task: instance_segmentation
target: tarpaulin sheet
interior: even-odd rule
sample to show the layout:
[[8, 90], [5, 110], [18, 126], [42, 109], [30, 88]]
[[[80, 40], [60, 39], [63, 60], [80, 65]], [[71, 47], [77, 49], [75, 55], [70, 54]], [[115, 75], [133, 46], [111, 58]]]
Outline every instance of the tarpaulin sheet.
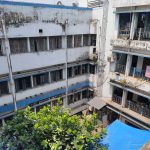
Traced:
[[102, 145], [108, 146], [108, 150], [140, 150], [140, 148], [150, 140], [150, 131], [142, 130], [129, 126], [123, 123], [118, 120], [117, 120], [111, 124], [107, 129], [107, 134], [106, 136], [101, 142]]

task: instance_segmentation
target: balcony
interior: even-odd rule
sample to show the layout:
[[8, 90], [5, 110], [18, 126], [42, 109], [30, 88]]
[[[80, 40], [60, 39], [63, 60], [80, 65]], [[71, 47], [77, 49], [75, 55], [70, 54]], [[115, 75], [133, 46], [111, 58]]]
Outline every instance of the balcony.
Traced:
[[112, 39], [111, 41], [111, 45], [115, 47], [125, 48], [129, 48], [134, 49], [141, 51], [143, 50], [150, 51], [150, 41], [142, 41], [134, 40], [130, 41], [132, 40], [118, 39]]
[[145, 105], [144, 107], [144, 104], [139, 104], [132, 101], [127, 101], [127, 106], [126, 107], [131, 110], [138, 113], [138, 114], [142, 114], [141, 115], [150, 119], [150, 109]]

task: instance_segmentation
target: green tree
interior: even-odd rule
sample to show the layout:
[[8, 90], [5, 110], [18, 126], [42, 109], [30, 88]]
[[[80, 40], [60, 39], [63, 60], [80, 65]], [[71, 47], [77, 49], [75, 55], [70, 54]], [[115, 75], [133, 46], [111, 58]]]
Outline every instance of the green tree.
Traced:
[[55, 106], [51, 109], [47, 106], [43, 108], [37, 113], [33, 112], [28, 108], [24, 111], [18, 111], [14, 118], [6, 123], [1, 129], [0, 134], [0, 149], [5, 149], [4, 146], [6, 146], [11, 149], [12, 147], [16, 150], [89, 150], [92, 146], [96, 149], [103, 149], [98, 143], [101, 135], [105, 134], [106, 132], [103, 128], [100, 132], [98, 131], [99, 127], [96, 120], [96, 114], [81, 117], [76, 115], [70, 116], [69, 110], [68, 110], [63, 107], [59, 105], [60, 106]]

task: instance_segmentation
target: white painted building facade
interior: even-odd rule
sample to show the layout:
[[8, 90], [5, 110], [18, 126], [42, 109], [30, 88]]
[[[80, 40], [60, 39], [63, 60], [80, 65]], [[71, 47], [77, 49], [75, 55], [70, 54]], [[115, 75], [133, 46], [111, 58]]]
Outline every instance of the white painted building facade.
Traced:
[[[55, 105], [57, 96], [58, 97], [62, 98], [65, 106], [71, 108], [73, 113], [78, 113], [86, 108], [86, 102], [93, 97], [97, 82], [96, 67], [97, 69], [97, 54], [99, 49], [97, 31], [98, 27], [101, 23], [102, 10], [98, 9], [87, 8], [86, 2], [83, 7], [75, 6], [69, 5], [57, 5], [44, 3], [42, 4], [34, 1], [29, 3], [12, 1], [0, 1], [1, 19], [5, 23], [1, 23], [0, 38], [0, 106], [1, 118], [5, 118], [5, 114], [14, 112], [13, 95], [15, 98], [17, 107], [19, 110], [28, 106], [34, 107], [35, 111], [45, 104]], [[77, 2], [72, 0], [71, 3], [76, 3]], [[65, 4], [66, 0], [61, 2]], [[10, 78], [12, 74], [12, 83]]]
[[108, 16], [106, 41], [105, 58], [106, 62], [105, 73], [105, 79], [103, 79], [107, 81], [103, 84], [103, 93], [102, 97], [105, 99], [108, 109], [118, 114], [120, 120], [128, 124], [131, 124], [144, 129], [150, 129], [150, 88], [149, 79], [150, 77], [146, 77], [146, 72], [149, 73], [147, 67], [150, 66], [150, 54], [149, 50], [150, 38], [149, 21], [150, 7], [150, 0], [145, 0], [141, 1], [135, 0], [130, 1], [126, 0], [110, 0], [108, 5], [109, 7], [108, 12]]

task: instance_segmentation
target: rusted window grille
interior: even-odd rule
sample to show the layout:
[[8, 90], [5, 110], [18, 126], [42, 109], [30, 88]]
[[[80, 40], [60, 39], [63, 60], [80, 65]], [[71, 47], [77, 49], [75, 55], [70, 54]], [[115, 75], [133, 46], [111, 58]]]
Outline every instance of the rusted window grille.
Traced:
[[0, 82], [0, 96], [5, 95], [9, 93], [8, 86], [8, 85], [7, 81], [2, 81], [4, 82]]
[[59, 81], [63, 79], [63, 70], [61, 69], [62, 70], [52, 71], [51, 74], [51, 82], [55, 82]]
[[15, 79], [15, 84], [16, 92], [24, 90], [31, 88], [31, 77], [25, 77], [23, 78]]
[[58, 37], [50, 37], [49, 40], [50, 44], [50, 48], [51, 50], [60, 49], [62, 48], [62, 37], [60, 36], [56, 36]]
[[33, 78], [33, 82], [34, 86], [38, 86], [43, 85], [47, 83], [49, 83], [49, 73], [42, 73], [44, 74], [34, 75]]
[[35, 38], [30, 38], [30, 42], [31, 52], [47, 51], [45, 50], [47, 50], [47, 41], [46, 37], [33, 37]]
[[12, 38], [14, 39], [9, 39], [10, 45], [10, 49], [12, 54], [23, 53], [24, 53], [28, 52], [27, 47], [27, 39], [25, 38]]
[[75, 35], [74, 38], [74, 47], [81, 47], [81, 45], [82, 35]]

